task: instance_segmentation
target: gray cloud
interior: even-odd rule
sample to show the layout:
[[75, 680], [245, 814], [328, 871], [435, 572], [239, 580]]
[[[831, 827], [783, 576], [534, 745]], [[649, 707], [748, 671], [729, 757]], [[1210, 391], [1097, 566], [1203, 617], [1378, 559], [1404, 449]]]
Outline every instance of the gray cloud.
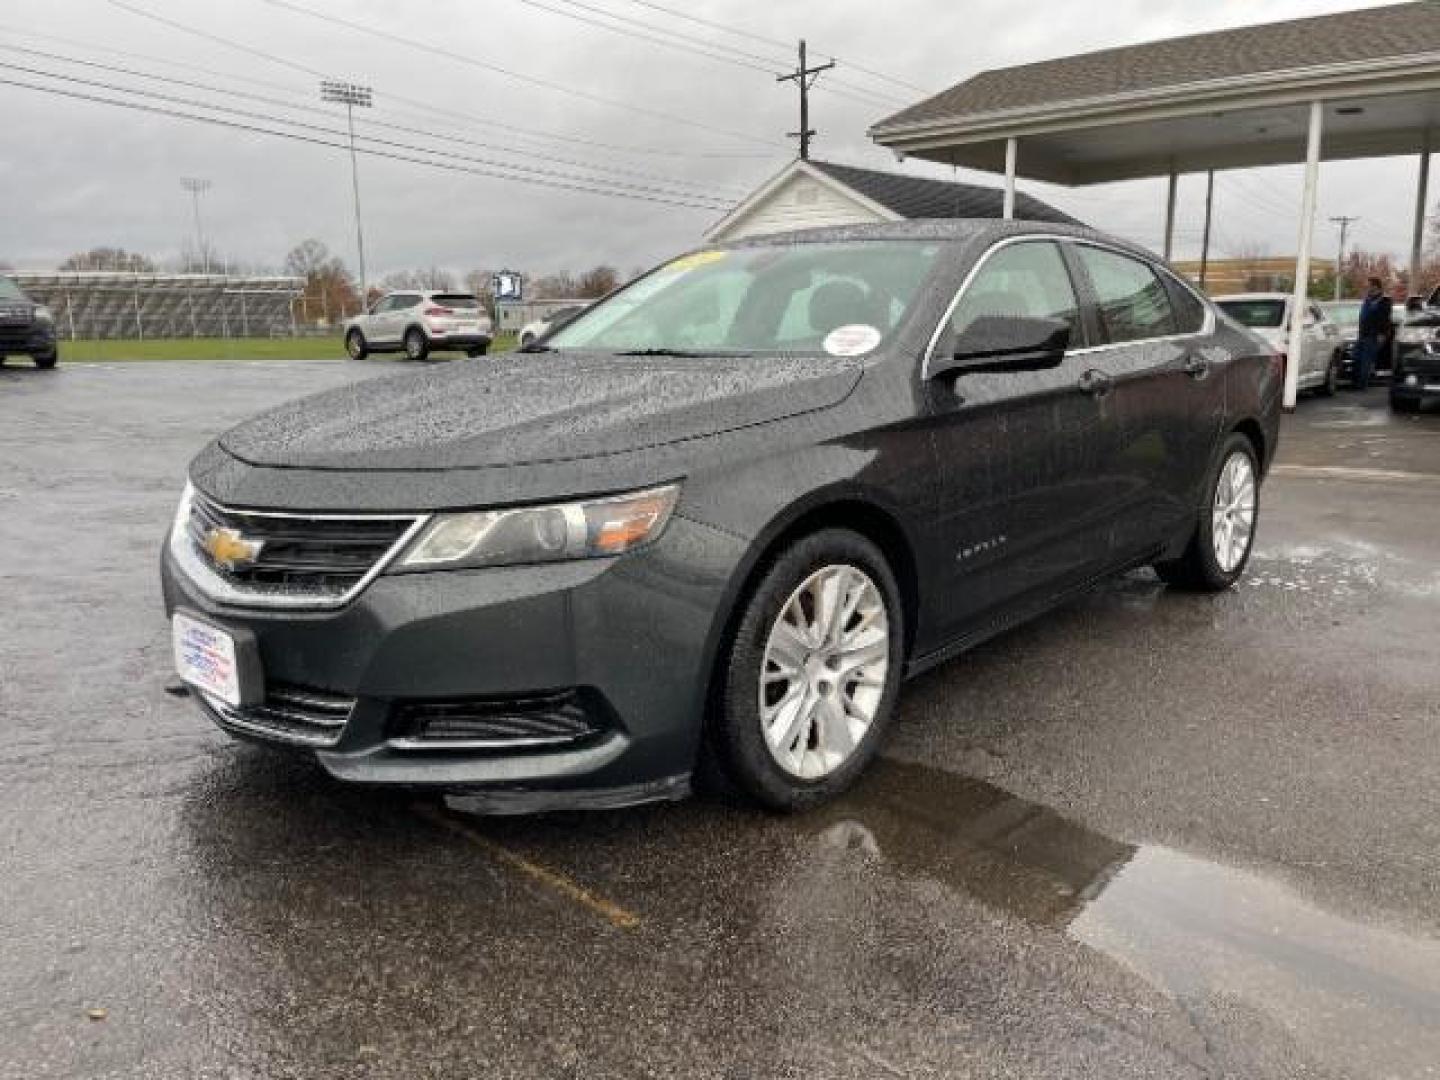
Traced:
[[[607, 31], [512, 0], [381, 3], [376, 0], [295, 0], [316, 11], [385, 29], [593, 95], [750, 136], [750, 141], [549, 90], [250, 0], [127, 0], [136, 5], [317, 71], [375, 86], [374, 119], [573, 160], [574, 166], [449, 143], [450, 152], [593, 178], [598, 167], [644, 173], [649, 179], [611, 174], [597, 184], [673, 184], [723, 200], [753, 187], [794, 154], [782, 133], [795, 127], [794, 91], [765, 72], [742, 69]], [[103, 242], [173, 259], [193, 230], [183, 174], [213, 179], [203, 205], [212, 242], [244, 262], [277, 265], [293, 242], [316, 235], [354, 265], [348, 161], [341, 151], [0, 86], [7, 153], [0, 156], [5, 215], [0, 257], [21, 267], [48, 267], [72, 251]], [[804, 33], [816, 48], [937, 90], [986, 68], [1158, 37], [1349, 8], [1346, 0], [1228, 0], [1198, 5], [1180, 0], [1111, 0], [1100, 20], [1092, 6], [1059, 0], [1019, 6], [1008, 0], [829, 0], [825, 3], [669, 0], [695, 15], [786, 42]], [[371, 277], [392, 269], [431, 264], [458, 269], [511, 265], [539, 272], [609, 262], [628, 269], [692, 244], [721, 211], [626, 200], [365, 157], [360, 162]], [[299, 71], [155, 24], [101, 0], [8, 0], [0, 44], [38, 49], [316, 105], [315, 79]], [[1355, 243], [1398, 253], [1408, 250], [1415, 164], [1396, 159], [1324, 166], [1320, 212], [1361, 214]], [[1217, 190], [1216, 250], [1258, 246], [1280, 254], [1294, 250], [1298, 168], [1225, 174]], [[875, 93], [871, 104], [821, 86], [814, 99], [817, 157], [944, 175], [949, 171], [913, 161], [901, 166], [865, 138], [866, 127], [893, 110], [878, 95], [908, 101], [916, 95], [841, 65], [833, 75]], [[1147, 181], [1074, 191], [1035, 185], [1029, 189], [1083, 218], [1153, 246], [1160, 244], [1164, 183]], [[752, 52], [784, 58], [762, 43], [669, 19], [627, 0], [587, 0], [588, 4]], [[179, 95], [191, 102], [223, 98], [0, 50], [0, 60]], [[1198, 249], [1202, 180], [1191, 177], [1181, 186], [1180, 256]], [[200, 72], [117, 57], [103, 47], [199, 66]], [[634, 149], [623, 153], [536, 136], [539, 131]], [[341, 127], [341, 116], [283, 111], [307, 123]], [[231, 97], [227, 105], [277, 114], [275, 107]], [[1316, 239], [1322, 254], [1334, 245], [1323, 220]], [[519, 135], [452, 112], [519, 126]], [[0, 77], [59, 84], [8, 69]], [[432, 142], [392, 131], [374, 132], [387, 139]]]

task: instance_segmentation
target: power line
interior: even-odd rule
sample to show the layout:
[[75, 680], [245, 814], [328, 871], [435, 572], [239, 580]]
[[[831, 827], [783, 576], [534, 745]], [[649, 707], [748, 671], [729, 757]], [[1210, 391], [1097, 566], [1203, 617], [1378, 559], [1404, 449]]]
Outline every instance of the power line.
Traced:
[[[693, 119], [596, 95], [535, 76], [516, 71], [432, 44], [396, 34], [390, 31], [315, 11], [286, 0], [259, 0], [269, 5], [405, 46], [580, 99], [674, 123], [688, 126], [762, 145], [769, 145], [772, 141], [749, 134], [721, 128]], [[112, 4], [123, 0], [110, 0]]]
[[[491, 151], [576, 167], [593, 173], [618, 175], [651, 181], [676, 190], [680, 194], [710, 197], [715, 193], [698, 189], [690, 183], [636, 170], [588, 163], [525, 148], [517, 149], [407, 125], [393, 124], [382, 120], [362, 119], [361, 124], [421, 137], [470, 146]], [[329, 117], [331, 111], [309, 103], [294, 103], [246, 91], [219, 88], [206, 84], [126, 67], [70, 57], [45, 51], [0, 43], [0, 49], [60, 62], [212, 93], [223, 93], [237, 98], [301, 112]], [[744, 197], [740, 192], [722, 192], [723, 197]], [[271, 117], [280, 122], [289, 122], [283, 117]], [[604, 176], [594, 178], [598, 183]]]
[[[704, 18], [649, 0], [629, 0], [631, 3], [700, 25], [787, 50], [791, 47], [788, 42], [758, 34], [736, 27]], [[930, 94], [925, 88], [887, 74], [858, 65], [852, 61], [821, 50], [826, 55], [842, 64], [847, 68], [916, 92]]]
[[[432, 160], [431, 156], [477, 163], [482, 160], [366, 137], [367, 142], [410, 150], [430, 157], [418, 157], [365, 146], [355, 148], [359, 154], [445, 170], [593, 194], [709, 211], [730, 208], [728, 203], [717, 205], [666, 193], [647, 193], [642, 189], [614, 183], [601, 187], [586, 184], [579, 178], [550, 170], [490, 162], [470, 166]], [[348, 152], [348, 142], [334, 142], [311, 135], [155, 105], [0, 77], [0, 84], [86, 101], [271, 136]], [[344, 132], [293, 121], [278, 120], [283, 124], [315, 131], [344, 140]], [[212, 105], [201, 105], [205, 110], [239, 112]], [[143, 92], [120, 88], [120, 92], [134, 94]], [[523, 172], [530, 175], [518, 176], [514, 172]], [[72, 81], [89, 81], [68, 77]]]
[[[424, 111], [425, 116], [448, 116], [470, 123], [493, 127], [533, 141], [556, 141], [625, 155], [728, 159], [771, 156], [765, 151], [728, 150], [690, 150], [672, 147], [651, 147], [624, 145], [511, 124], [495, 119], [404, 96], [381, 86], [386, 101], [399, 101]], [[229, 72], [221, 72], [209, 67], [145, 53], [138, 53], [51, 34], [6, 28], [8, 34], [85, 49], [131, 60], [159, 64], [216, 78], [291, 94], [303, 93], [298, 87]], [[249, 51], [247, 46], [211, 35], [206, 36], [228, 47]], [[387, 107], [382, 111], [393, 116], [421, 115]], [[172, 22], [168, 24], [187, 33], [199, 32]], [[239, 93], [226, 87], [226, 93]]]
[[[724, 61], [742, 67], [774, 74], [778, 59], [748, 52], [661, 27], [653, 23], [629, 18], [578, 0], [555, 0], [568, 6], [597, 14], [615, 22], [640, 27], [642, 32], [633, 31], [552, 7], [541, 0], [520, 0], [522, 4], [628, 36], [657, 43], [676, 49]], [[838, 80], [831, 80], [837, 85], [854, 93], [841, 95], [870, 104], [904, 105], [909, 103], [866, 87]], [[715, 54], [714, 49], [725, 49], [736, 57]], [[696, 43], [705, 47], [699, 50], [685, 43]], [[655, 32], [669, 36], [655, 38]]]

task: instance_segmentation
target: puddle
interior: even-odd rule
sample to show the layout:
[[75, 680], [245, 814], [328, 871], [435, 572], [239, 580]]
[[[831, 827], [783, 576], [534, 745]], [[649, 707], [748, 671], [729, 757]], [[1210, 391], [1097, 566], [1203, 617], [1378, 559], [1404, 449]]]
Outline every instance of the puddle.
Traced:
[[1161, 846], [1135, 845], [1109, 838], [1052, 810], [980, 781], [951, 775], [922, 765], [882, 759], [849, 797], [804, 821], [820, 844], [853, 850], [907, 876], [928, 879], [961, 891], [1030, 923], [1053, 929], [1116, 961], [1181, 1001], [1198, 1024], [1223, 1028], [1225, 1017], [1239, 1010], [1267, 1018], [1317, 1057], [1361, 1076], [1440, 1076], [1440, 941], [1332, 915], [1277, 881]]

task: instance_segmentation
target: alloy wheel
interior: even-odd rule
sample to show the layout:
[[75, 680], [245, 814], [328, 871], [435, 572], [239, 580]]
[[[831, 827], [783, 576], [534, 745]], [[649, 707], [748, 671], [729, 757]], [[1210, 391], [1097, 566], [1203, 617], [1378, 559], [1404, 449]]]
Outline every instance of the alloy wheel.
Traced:
[[775, 762], [788, 774], [813, 781], [830, 775], [852, 756], [874, 723], [884, 695], [890, 658], [889, 615], [882, 592], [865, 572], [852, 565], [829, 565], [816, 570], [799, 585], [785, 602], [767, 637], [760, 677], [760, 716], [766, 745]]
[[1216, 562], [1223, 573], [1231, 573], [1242, 562], [1249, 549], [1253, 535], [1257, 498], [1254, 467], [1249, 456], [1237, 450], [1228, 457], [1217, 480], [1212, 511], [1212, 541]]

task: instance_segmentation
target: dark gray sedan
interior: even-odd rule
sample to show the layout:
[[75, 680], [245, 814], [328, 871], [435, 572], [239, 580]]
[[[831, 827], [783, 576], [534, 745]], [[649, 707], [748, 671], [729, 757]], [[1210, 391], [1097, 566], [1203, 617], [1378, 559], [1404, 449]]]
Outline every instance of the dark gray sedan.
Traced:
[[162, 564], [178, 669], [207, 715], [232, 735], [303, 748], [339, 779], [463, 789], [498, 811], [622, 804], [683, 795], [697, 772], [723, 779], [770, 808], [804, 808], [843, 790], [873, 757], [893, 716], [900, 682], [1120, 571], [1150, 564], [1175, 587], [1223, 590], [1244, 572], [1256, 531], [1260, 482], [1275, 452], [1282, 370], [1276, 357], [1146, 252], [1083, 229], [991, 220], [909, 223], [785, 235], [693, 252], [654, 269], [531, 349], [483, 366], [458, 366], [360, 383], [293, 403], [224, 433], [194, 460]]

